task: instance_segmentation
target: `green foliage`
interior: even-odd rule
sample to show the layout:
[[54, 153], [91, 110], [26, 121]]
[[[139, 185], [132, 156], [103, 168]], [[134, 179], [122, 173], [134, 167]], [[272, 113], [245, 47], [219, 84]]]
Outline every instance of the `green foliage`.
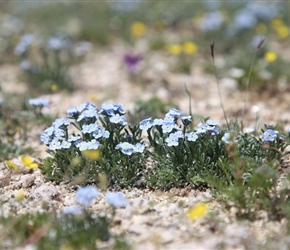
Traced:
[[[68, 117], [71, 121], [69, 124], [64, 117], [64, 123], [58, 127], [55, 124], [49, 128], [50, 131], [45, 130], [41, 136], [48, 136], [48, 138], [43, 140], [48, 147], [49, 151], [52, 156], [45, 159], [41, 168], [48, 179], [59, 181], [65, 179], [69, 181], [77, 181], [77, 183], [99, 183], [101, 176], [105, 175], [108, 180], [108, 184], [117, 188], [132, 187], [137, 180], [137, 173], [144, 167], [145, 161], [145, 157], [143, 150], [141, 131], [137, 126], [127, 126], [126, 118], [122, 115], [126, 112], [122, 108], [122, 104], [109, 104], [110, 108], [105, 108], [106, 103], [100, 111], [94, 104], [88, 102], [84, 104], [85, 108], [81, 111], [77, 111], [74, 115]], [[63, 133], [62, 137], [55, 136], [57, 130]], [[90, 157], [86, 154], [95, 153], [97, 157]], [[135, 145], [141, 146], [140, 151], [135, 150]], [[88, 111], [92, 112], [94, 116], [86, 116]], [[68, 147], [62, 147], [62, 143], [67, 143]], [[89, 128], [90, 131], [84, 131]]]
[[269, 218], [279, 220], [284, 217], [290, 218], [290, 214], [286, 207], [289, 202], [290, 187], [288, 182], [289, 178], [282, 180], [281, 172], [283, 168], [282, 164], [284, 156], [289, 153], [285, 150], [289, 143], [289, 134], [284, 138], [280, 135], [273, 141], [264, 143], [261, 139], [257, 139], [251, 135], [244, 134], [240, 136], [237, 144], [228, 145], [227, 150], [233, 161], [229, 162], [228, 168], [232, 168], [233, 181], [226, 183], [215, 177], [208, 177], [207, 180], [210, 186], [214, 188], [217, 195], [227, 206], [233, 206], [237, 208], [237, 216], [243, 218], [254, 219], [258, 216], [258, 212], [262, 210], [267, 212]]
[[32, 126], [36, 124], [40, 125], [49, 122], [51, 122], [51, 118], [49, 116], [45, 116], [38, 112], [34, 112], [34, 109], [29, 110], [29, 107], [19, 99], [19, 97], [7, 95], [0, 107], [0, 162], [8, 159], [12, 159], [22, 154], [30, 152], [32, 150], [28, 144], [27, 146], [27, 140]]
[[67, 214], [44, 213], [34, 214], [28, 214], [16, 216], [11, 215], [7, 217], [0, 216], [1, 226], [1, 239], [0, 244], [1, 248], [6, 247], [12, 248], [23, 247], [26, 245], [32, 244], [36, 246], [36, 249], [58, 249], [65, 246], [71, 249], [97, 249], [96, 242], [97, 240], [107, 241], [110, 237], [109, 228], [111, 223], [108, 217], [94, 214], [87, 211], [82, 214], [77, 215]]
[[72, 91], [74, 88], [69, 69], [72, 65], [81, 61], [82, 57], [75, 54], [75, 48], [68, 39], [61, 37], [51, 37], [51, 44], [38, 44], [38, 48], [35, 44], [33, 48], [29, 47], [21, 56], [20, 66], [22, 70], [21, 78], [26, 83], [27, 83], [31, 91], [30, 95], [38, 95], [41, 93], [54, 92], [63, 90]]

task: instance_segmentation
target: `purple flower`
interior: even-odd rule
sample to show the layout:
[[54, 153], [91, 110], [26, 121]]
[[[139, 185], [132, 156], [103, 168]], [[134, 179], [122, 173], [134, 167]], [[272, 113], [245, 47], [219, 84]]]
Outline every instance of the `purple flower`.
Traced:
[[127, 65], [127, 70], [128, 68], [129, 73], [133, 73], [136, 69], [139, 63], [142, 59], [142, 57], [141, 56], [128, 53], [129, 54], [125, 54], [123, 58], [123, 62]]

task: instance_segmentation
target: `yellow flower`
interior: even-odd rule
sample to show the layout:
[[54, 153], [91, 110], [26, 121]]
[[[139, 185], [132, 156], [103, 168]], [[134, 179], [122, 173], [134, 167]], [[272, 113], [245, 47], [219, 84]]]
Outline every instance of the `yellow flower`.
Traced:
[[22, 155], [21, 157], [21, 161], [23, 165], [27, 168], [31, 169], [32, 168], [37, 168], [38, 166], [38, 164], [34, 162], [32, 158], [28, 156]]
[[10, 168], [12, 170], [17, 170], [20, 168], [10, 160], [6, 160], [5, 162], [8, 168]]
[[98, 100], [98, 96], [94, 94], [90, 94], [92, 95], [89, 95], [89, 100], [92, 102], [97, 102]]
[[187, 217], [191, 220], [195, 220], [201, 217], [202, 217], [207, 213], [208, 209], [207, 205], [204, 203], [202, 202], [190, 208], [188, 212], [187, 213]]
[[287, 26], [283, 25], [282, 25], [276, 29], [276, 31], [279, 37], [281, 38], [285, 38], [289, 36], [289, 28]]
[[131, 34], [135, 37], [140, 37], [144, 35], [146, 31], [146, 27], [144, 23], [140, 22], [134, 22], [131, 26]]
[[100, 150], [85, 150], [81, 152], [84, 154], [83, 155], [90, 160], [97, 160], [101, 157], [101, 153]]
[[284, 25], [282, 20], [280, 19], [278, 19], [276, 18], [272, 20], [270, 24], [272, 29], [276, 30], [278, 28], [283, 25]]
[[267, 32], [267, 26], [264, 24], [261, 23], [257, 25], [256, 28], [256, 32], [259, 34], [266, 34]]
[[25, 198], [26, 192], [25, 193], [24, 189], [21, 189], [17, 191], [15, 195], [16, 200], [20, 202], [21, 201]]
[[58, 90], [59, 89], [57, 84], [52, 84], [51, 89], [52, 92], [57, 92]]
[[288, 27], [284, 24], [282, 20], [278, 19], [273, 19], [270, 24], [272, 29], [276, 31], [276, 32], [280, 38], [284, 38], [288, 37], [290, 32]]
[[169, 45], [167, 48], [168, 52], [173, 55], [179, 55], [182, 51], [182, 47], [178, 44], [171, 44], [173, 45]]
[[183, 50], [185, 54], [191, 55], [195, 54], [198, 50], [198, 46], [195, 43], [187, 41], [188, 42], [184, 42], [183, 46]]
[[276, 60], [277, 58], [277, 54], [274, 52], [270, 52], [272, 51], [268, 52], [267, 52], [264, 57], [264, 59], [268, 62], [272, 62]]

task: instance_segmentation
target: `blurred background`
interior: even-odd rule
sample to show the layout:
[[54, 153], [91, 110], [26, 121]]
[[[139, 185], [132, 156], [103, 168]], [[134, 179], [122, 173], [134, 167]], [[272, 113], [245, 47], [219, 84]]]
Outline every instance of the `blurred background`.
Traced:
[[[216, 81], [214, 71], [216, 66], [221, 85], [225, 88], [224, 93], [227, 97], [236, 91], [243, 91], [248, 87], [259, 95], [265, 92], [275, 95], [280, 91], [287, 92], [289, 88], [289, 66], [290, 50], [289, 46], [290, 24], [289, 16], [290, 6], [289, 1], [153, 1], [138, 0], [131, 1], [120, 0], [116, 1], [0, 1], [0, 70], [1, 98], [2, 102], [9, 95], [20, 93], [22, 99], [45, 95], [54, 94], [56, 103], [60, 102], [65, 94], [71, 94], [81, 90], [86, 93], [84, 98], [99, 101], [109, 100], [133, 103], [143, 107], [149, 107], [145, 102], [151, 101], [150, 106], [166, 107], [173, 104], [184, 107], [188, 105], [179, 102], [185, 96], [184, 85], [186, 83], [194, 99], [205, 101], [195, 106], [196, 110], [220, 105], [218, 98], [210, 98], [217, 96]], [[210, 46], [214, 40], [215, 65], [213, 67]], [[128, 100], [129, 93], [134, 96]], [[241, 107], [244, 99], [240, 97]]]

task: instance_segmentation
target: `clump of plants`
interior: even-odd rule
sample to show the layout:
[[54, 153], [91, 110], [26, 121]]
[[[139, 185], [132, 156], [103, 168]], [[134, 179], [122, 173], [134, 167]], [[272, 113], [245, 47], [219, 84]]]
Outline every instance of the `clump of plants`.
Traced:
[[122, 104], [108, 104], [104, 103], [100, 110], [94, 103], [88, 102], [83, 104], [78, 108], [72, 108], [67, 110], [68, 117], [64, 118], [57, 118], [50, 127], [45, 130], [41, 135], [41, 141], [45, 143], [48, 147], [48, 151], [52, 156], [45, 159], [42, 168], [47, 178], [60, 181], [64, 179], [77, 181], [88, 183], [98, 183], [100, 176], [107, 176], [110, 186], [122, 187], [133, 186], [137, 179], [137, 173], [144, 167], [145, 157], [145, 146], [142, 142], [141, 131], [137, 126], [128, 125], [125, 116], [125, 112]]
[[[274, 128], [268, 127], [263, 133], [263, 137], [258, 137], [252, 133], [243, 133], [239, 131], [227, 131], [227, 129], [220, 129], [217, 121], [206, 119], [203, 123], [195, 125], [192, 116], [183, 114], [179, 109], [171, 108], [165, 115], [163, 119], [157, 118], [150, 118], [144, 119], [136, 125], [129, 125], [125, 117], [125, 112], [122, 104], [108, 104], [104, 103], [100, 109], [94, 103], [88, 102], [77, 108], [67, 109], [67, 118], [57, 118], [52, 125], [41, 134], [41, 141], [46, 144], [51, 155], [45, 159], [42, 168], [47, 178], [59, 181], [65, 179], [71, 181], [76, 180], [88, 183], [98, 183], [101, 176], [107, 176], [110, 186], [119, 187], [125, 187], [134, 186], [140, 178], [145, 179], [146, 186], [163, 189], [190, 186], [195, 187], [208, 186], [212, 177], [228, 184], [232, 184], [237, 176], [237, 167], [236, 160], [229, 148], [232, 141], [237, 151], [237, 157], [242, 162], [246, 162], [241, 170], [243, 176], [251, 176], [258, 167], [270, 162], [280, 162], [283, 157], [283, 153], [288, 144], [288, 139], [283, 139]], [[152, 166], [148, 167], [149, 158]]]
[[35, 94], [60, 91], [64, 90], [68, 91], [72, 91], [74, 87], [70, 72], [69, 70], [71, 66], [81, 61], [86, 53], [91, 49], [92, 45], [88, 42], [83, 41], [78, 43], [73, 42], [66, 37], [58, 36], [52, 36], [46, 41], [39, 42], [33, 34], [26, 34], [21, 37], [19, 42], [15, 48], [14, 53], [18, 56], [20, 61], [19, 66], [22, 71], [21, 77], [29, 86]]
[[56, 211], [31, 214], [26, 214], [15, 217], [13, 213], [5, 217], [0, 216], [1, 227], [2, 231], [0, 238], [0, 248], [12, 248], [34, 246], [38, 249], [57, 249], [61, 248], [78, 249], [98, 249], [97, 242], [112, 239], [112, 247], [119, 249], [130, 248], [127, 242], [120, 236], [114, 236], [110, 234], [110, 229], [112, 225], [114, 217], [116, 213], [116, 208], [121, 207], [127, 207], [129, 204], [125, 197], [122, 193], [114, 192], [107, 192], [105, 197], [107, 205], [105, 209], [104, 213], [98, 215], [89, 210], [95, 199], [101, 199], [103, 195], [93, 186], [79, 187], [75, 197], [77, 205], [66, 207], [61, 213]]

